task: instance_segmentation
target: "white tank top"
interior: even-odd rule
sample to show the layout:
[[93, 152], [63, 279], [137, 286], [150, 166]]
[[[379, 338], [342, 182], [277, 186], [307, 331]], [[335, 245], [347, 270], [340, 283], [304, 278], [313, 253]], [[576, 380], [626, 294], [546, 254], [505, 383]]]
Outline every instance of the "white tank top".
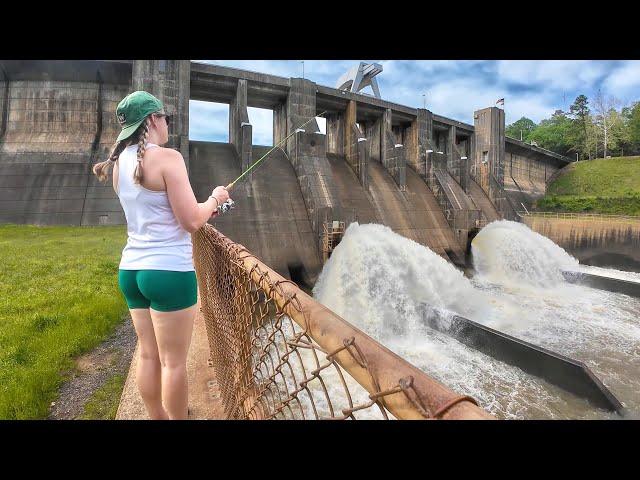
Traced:
[[[165, 191], [153, 191], [133, 182], [133, 173], [137, 164], [137, 145], [130, 145], [119, 155], [118, 196], [126, 217], [128, 237], [127, 243], [123, 250], [119, 268], [126, 270], [139, 270], [144, 269], [178, 271], [194, 271], [191, 236], [189, 232], [182, 228], [174, 214]], [[157, 145], [149, 143], [146, 148], [158, 147]]]

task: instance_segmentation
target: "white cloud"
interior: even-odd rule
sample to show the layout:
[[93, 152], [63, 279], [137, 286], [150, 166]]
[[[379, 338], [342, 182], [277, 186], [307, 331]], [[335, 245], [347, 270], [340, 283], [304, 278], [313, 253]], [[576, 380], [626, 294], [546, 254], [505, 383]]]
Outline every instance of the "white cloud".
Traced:
[[194, 140], [228, 142], [229, 136], [228, 137], [229, 107], [227, 104], [190, 100], [189, 103], [189, 139]]
[[627, 102], [640, 100], [640, 61], [635, 60], [625, 62], [608, 77], [603, 84], [603, 89], [609, 94], [620, 98], [621, 97], [625, 98]]
[[545, 88], [558, 90], [582, 88], [589, 89], [602, 77], [607, 74], [608, 67], [605, 63], [585, 60], [574, 61], [556, 60], [510, 60], [497, 62], [497, 81], [530, 87], [535, 86], [544, 86]]
[[252, 135], [253, 139], [252, 141], [254, 145], [273, 145], [273, 110], [250, 107], [248, 107], [249, 120], [252, 126]]
[[[427, 108], [439, 115], [472, 124], [474, 110], [494, 106], [497, 99], [505, 97], [506, 122], [511, 123], [524, 116], [538, 122], [560, 108], [565, 109], [578, 94], [585, 94], [591, 98], [599, 86], [607, 93], [619, 97], [625, 102], [640, 99], [640, 61], [603, 61], [517, 60], [501, 61], [433, 60], [415, 61], [393, 60], [371, 60], [383, 65], [383, 73], [377, 76], [382, 96], [385, 100], [415, 108], [423, 106], [423, 93], [427, 93]], [[228, 141], [228, 106], [220, 105], [209, 110], [199, 107], [192, 107], [190, 136], [204, 136], [213, 141]], [[299, 77], [303, 73], [300, 60], [246, 60], [228, 61], [206, 61], [206, 62], [286, 77]], [[305, 65], [305, 77], [321, 85], [333, 87], [340, 76], [361, 60], [306, 60]], [[272, 144], [272, 112], [250, 109], [250, 119], [253, 126], [254, 144]]]

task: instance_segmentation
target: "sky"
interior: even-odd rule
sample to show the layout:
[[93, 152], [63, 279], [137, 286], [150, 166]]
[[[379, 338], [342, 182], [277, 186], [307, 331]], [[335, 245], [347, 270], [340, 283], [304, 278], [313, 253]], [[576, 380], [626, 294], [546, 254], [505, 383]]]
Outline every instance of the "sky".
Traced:
[[[374, 60], [306, 60], [304, 64], [304, 77], [321, 85], [335, 87], [338, 79], [348, 70], [362, 61], [380, 63], [384, 71], [376, 76], [382, 98], [395, 103], [415, 108], [426, 106], [433, 113], [473, 125], [473, 111], [494, 105], [498, 99], [505, 98], [504, 110], [507, 125], [525, 116], [536, 122], [549, 117], [558, 109], [567, 110], [578, 95], [583, 94], [592, 99], [599, 89], [606, 95], [613, 95], [625, 105], [640, 100], [640, 60], [578, 60], [574, 61], [554, 60]], [[190, 100], [190, 127], [189, 136], [191, 140], [228, 141], [228, 105]], [[198, 63], [209, 63], [286, 77], [303, 77], [303, 63], [299, 60], [197, 60]], [[272, 111], [249, 107], [249, 115], [253, 130], [253, 143], [259, 145], [272, 145]], [[373, 93], [368, 86], [363, 92]], [[319, 122], [323, 133], [325, 123]]]

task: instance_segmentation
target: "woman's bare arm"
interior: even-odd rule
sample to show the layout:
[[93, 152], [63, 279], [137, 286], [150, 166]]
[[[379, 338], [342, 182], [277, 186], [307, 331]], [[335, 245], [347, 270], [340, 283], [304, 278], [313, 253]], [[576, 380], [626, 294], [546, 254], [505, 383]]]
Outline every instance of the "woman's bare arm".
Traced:
[[163, 173], [163, 177], [166, 185], [167, 193], [172, 209], [177, 219], [182, 227], [189, 232], [193, 233], [199, 229], [213, 216], [217, 215], [217, 207], [219, 203], [215, 198], [210, 198], [206, 201], [202, 203], [198, 203], [189, 181], [188, 174], [184, 160], [180, 152], [166, 148], [167, 153], [164, 164]]

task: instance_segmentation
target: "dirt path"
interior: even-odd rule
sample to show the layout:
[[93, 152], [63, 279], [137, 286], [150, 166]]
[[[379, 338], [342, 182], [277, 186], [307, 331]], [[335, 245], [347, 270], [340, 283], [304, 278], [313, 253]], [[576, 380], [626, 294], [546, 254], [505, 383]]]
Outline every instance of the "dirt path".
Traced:
[[76, 359], [76, 369], [62, 386], [59, 392], [59, 398], [52, 403], [48, 419], [58, 419], [63, 420], [76, 419], [82, 414], [85, 405], [95, 391], [104, 385], [109, 379], [118, 374], [126, 377], [136, 347], [137, 337], [130, 317], [127, 317], [117, 328], [113, 335], [92, 351]]

